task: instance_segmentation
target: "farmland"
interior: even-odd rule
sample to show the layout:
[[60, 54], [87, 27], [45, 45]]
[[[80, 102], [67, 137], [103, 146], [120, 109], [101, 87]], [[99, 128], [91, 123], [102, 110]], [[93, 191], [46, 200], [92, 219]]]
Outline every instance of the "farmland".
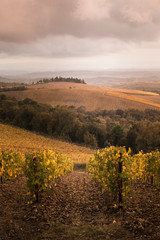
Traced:
[[128, 90], [112, 88], [102, 87], [84, 84], [69, 83], [65, 83], [50, 83], [30, 85], [26, 91], [19, 91], [5, 92], [6, 96], [16, 97], [19, 101], [28, 97], [38, 102], [52, 105], [53, 107], [57, 105], [68, 105], [68, 106], [72, 105], [76, 107], [84, 106], [88, 111], [118, 109], [124, 109], [133, 108], [143, 110], [148, 108], [159, 109], [160, 105], [160, 96], [156, 93], [132, 90]]
[[[97, 239], [97, 236], [101, 236], [101, 239], [126, 239], [130, 240], [137, 239], [158, 239], [159, 235], [159, 201], [160, 193], [156, 186], [143, 182], [143, 172], [140, 171], [146, 167], [137, 163], [141, 160], [138, 156], [136, 168], [140, 167], [138, 172], [135, 172], [137, 178], [139, 173], [142, 179], [132, 183], [132, 194], [127, 196], [124, 207], [122, 211], [118, 209], [112, 196], [108, 190], [102, 191], [102, 188], [90, 178], [88, 176], [84, 169], [75, 171], [67, 176], [62, 177], [49, 187], [51, 189], [42, 191], [39, 195], [39, 203], [30, 201], [31, 197], [27, 192], [27, 180], [25, 176], [21, 175], [19, 177], [4, 181], [0, 186], [0, 199], [1, 206], [0, 211], [1, 215], [0, 222], [2, 227], [0, 227], [0, 236], [4, 236], [2, 239], [30, 239], [84, 239]], [[54, 144], [54, 138], [51, 142], [43, 137], [37, 136], [28, 132], [1, 124], [1, 137], [2, 135], [1, 144], [2, 149], [8, 148], [17, 149], [23, 153], [28, 152], [32, 149], [38, 151], [42, 147], [48, 147]], [[111, 148], [108, 150], [98, 151], [96, 159], [100, 162], [96, 165], [93, 158], [89, 164], [90, 171], [95, 173], [94, 175], [100, 177], [102, 184], [106, 184], [104, 176], [110, 177], [114, 178], [116, 184], [117, 175], [111, 174], [117, 169], [115, 163], [119, 158], [119, 151], [123, 151], [123, 155], [125, 166], [124, 174], [123, 176], [127, 182], [131, 177], [128, 171], [129, 164], [126, 161], [130, 154], [119, 148]], [[110, 149], [112, 150], [114, 169], [110, 168], [109, 176], [105, 172], [107, 166], [111, 166], [105, 155]], [[92, 155], [90, 149], [70, 145], [68, 147], [75, 152], [79, 149], [79, 153], [84, 150]], [[63, 150], [62, 145], [67, 146], [65, 142], [55, 141], [57, 148]], [[34, 142], [41, 144], [37, 145], [33, 145]], [[69, 148], [66, 151], [69, 157]], [[8, 135], [3, 141], [3, 136]], [[23, 140], [23, 145], [19, 143]], [[17, 141], [13, 140], [16, 136]], [[125, 181], [125, 188], [127, 186]]]
[[[111, 240], [122, 239], [153, 239], [159, 239], [160, 234], [159, 227], [159, 204], [160, 193], [158, 188], [159, 180], [159, 165], [150, 165], [150, 161], [154, 160], [151, 155], [144, 154], [135, 155], [135, 159], [126, 151], [123, 157], [124, 167], [121, 175], [117, 171], [117, 164], [119, 160], [120, 153], [115, 151], [109, 157], [108, 150], [97, 150], [57, 139], [53, 135], [38, 133], [32, 132], [5, 124], [0, 123], [0, 149], [4, 151], [2, 155], [8, 158], [9, 153], [20, 152], [23, 156], [27, 153], [26, 175], [22, 174], [15, 178], [9, 179], [4, 179], [0, 186], [0, 227], [0, 236], [4, 239], [65, 239], [82, 239], [86, 240], [99, 238]], [[9, 96], [15, 97], [20, 100], [29, 97], [41, 103], [45, 103], [53, 106], [60, 105], [73, 105], [77, 107], [85, 106], [88, 111], [97, 110], [112, 109], [112, 112], [91, 112], [90, 115], [82, 109], [77, 110], [72, 107], [58, 107], [52, 110], [51, 122], [47, 123], [53, 130], [55, 124], [53, 120], [60, 113], [75, 113], [76, 128], [85, 132], [88, 126], [88, 136], [94, 138], [92, 134], [96, 132], [102, 142], [102, 136], [116, 144], [124, 143], [124, 137], [137, 147], [136, 152], [142, 147], [146, 150], [158, 147], [159, 111], [154, 111], [160, 107], [158, 94], [149, 92], [98, 87], [94, 86], [71, 83], [49, 83], [30, 86], [26, 91], [4, 92]], [[3, 109], [1, 116], [6, 116], [6, 122], [12, 114], [14, 125], [23, 117], [23, 111], [32, 109], [37, 117], [31, 119], [31, 123], [37, 127], [38, 120], [41, 120], [40, 109], [47, 112], [50, 107], [41, 105], [33, 101], [20, 102], [2, 97], [1, 102], [1, 109], [8, 104], [9, 108]], [[52, 152], [59, 151], [74, 162], [74, 171], [66, 176], [62, 176], [51, 183], [50, 181], [55, 178], [54, 174], [61, 172], [61, 168], [54, 172], [53, 162], [45, 156], [51, 156]], [[113, 193], [117, 196], [118, 185], [120, 176], [123, 176], [124, 198], [123, 208], [119, 209]], [[43, 187], [38, 196], [39, 202], [32, 202], [30, 197], [37, 194], [32, 188], [37, 186], [37, 182]], [[31, 188], [28, 193], [27, 175], [31, 180]], [[153, 152], [157, 163], [159, 156], [157, 151]], [[17, 172], [9, 171], [9, 176], [17, 176]], [[11, 106], [15, 108], [17, 116], [14, 116]], [[37, 172], [39, 162], [41, 171]], [[86, 162], [88, 167], [89, 175], [86, 171]], [[62, 119], [66, 118], [66, 115], [61, 114]], [[68, 123], [75, 125], [65, 120], [65, 127]], [[37, 159], [35, 161], [35, 155], [32, 151], [36, 152]], [[146, 107], [153, 109], [143, 111]], [[55, 162], [60, 160], [58, 154]], [[22, 113], [18, 115], [18, 107]], [[100, 128], [92, 128], [99, 124]], [[45, 189], [48, 182], [49, 190]], [[138, 124], [132, 128], [131, 124]], [[82, 123], [86, 125], [83, 130]], [[107, 135], [110, 130], [112, 135]], [[40, 177], [37, 181], [36, 174]], [[125, 132], [121, 131], [125, 126]], [[137, 137], [133, 142], [133, 136]], [[151, 185], [152, 176], [154, 181]], [[80, 118], [84, 122], [79, 122]], [[59, 123], [55, 121], [57, 127]], [[11, 157], [10, 161], [14, 163]], [[132, 169], [128, 168], [132, 165]]]
[[72, 159], [73, 161], [77, 163], [81, 163], [85, 162], [94, 154], [95, 150], [88, 148], [71, 144], [67, 142], [47, 137], [42, 136], [22, 129], [10, 126], [4, 124], [0, 124], [0, 148], [3, 149], [16, 149], [20, 151], [25, 152], [32, 150], [49, 149], [51, 149], [55, 151], [59, 151], [61, 152]]

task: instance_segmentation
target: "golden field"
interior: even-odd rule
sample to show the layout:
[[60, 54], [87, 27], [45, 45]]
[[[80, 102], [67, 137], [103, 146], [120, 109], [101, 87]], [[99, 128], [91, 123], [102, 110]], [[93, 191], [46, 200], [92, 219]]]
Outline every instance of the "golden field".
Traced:
[[17, 150], [23, 152], [27, 152], [32, 150], [47, 149], [51, 149], [57, 151], [59, 151], [67, 156], [73, 160], [73, 162], [78, 163], [84, 163], [89, 160], [89, 159], [95, 152], [95, 150], [86, 147], [80, 146], [63, 141], [47, 137], [45, 137], [41, 135], [33, 133], [29, 131], [25, 130], [15, 127], [3, 124], [0, 123], [0, 149], [10, 149]]
[[61, 82], [56, 82], [54, 83], [36, 84], [28, 87], [28, 90], [24, 91], [19, 91], [5, 92], [6, 96], [16, 97], [19, 101], [28, 97], [38, 102], [52, 105], [53, 107], [57, 105], [73, 105], [76, 107], [84, 106], [88, 111], [101, 110], [120, 109], [137, 108], [135, 109], [143, 110], [147, 108], [151, 108], [160, 109], [160, 97], [158, 93], [147, 92], [135, 90], [130, 90], [111, 88], [90, 85], [86, 84], [82, 84]]

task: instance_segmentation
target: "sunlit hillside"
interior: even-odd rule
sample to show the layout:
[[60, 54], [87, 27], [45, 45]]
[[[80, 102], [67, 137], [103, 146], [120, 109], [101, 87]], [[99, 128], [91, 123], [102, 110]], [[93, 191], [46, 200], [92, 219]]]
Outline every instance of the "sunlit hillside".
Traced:
[[32, 85], [28, 87], [28, 90], [24, 91], [13, 91], [5, 92], [6, 95], [10, 96], [15, 97], [19, 100], [27, 97], [35, 100], [38, 102], [53, 105], [51, 106], [62, 105], [73, 105], [76, 107], [84, 106], [89, 111], [99, 110], [104, 109], [108, 110], [113, 109], [124, 109], [133, 108], [143, 110], [147, 108], [153, 108], [160, 109], [160, 97], [158, 93], [147, 92], [135, 90], [130, 90], [111, 88], [95, 86], [83, 84], [71, 83], [61, 83], [49, 83]]
[[11, 149], [18, 150], [24, 152], [32, 150], [47, 149], [51, 149], [62, 152], [63, 153], [69, 157], [75, 162], [86, 162], [92, 156], [95, 151], [89, 148], [80, 146], [63, 141], [47, 137], [42, 136], [22, 129], [3, 124], [0, 123], [0, 149]]

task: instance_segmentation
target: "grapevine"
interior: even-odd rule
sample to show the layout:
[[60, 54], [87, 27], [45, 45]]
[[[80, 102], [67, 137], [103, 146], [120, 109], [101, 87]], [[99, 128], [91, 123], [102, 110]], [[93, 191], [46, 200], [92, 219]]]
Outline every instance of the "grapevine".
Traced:
[[43, 190], [48, 188], [51, 187], [52, 183], [59, 177], [73, 170], [73, 163], [66, 157], [65, 157], [58, 152], [54, 152], [50, 150], [40, 150], [42, 151], [28, 153], [25, 155], [26, 159], [24, 168], [24, 172], [27, 178], [28, 194], [32, 196], [37, 202], [39, 198], [39, 193]]
[[[125, 195], [128, 193], [129, 189], [129, 185], [132, 178], [129, 170], [131, 166], [132, 162], [131, 156], [130, 153], [130, 149], [127, 153], [125, 147], [109, 147], [111, 148], [106, 148], [102, 150], [99, 150], [94, 156], [88, 163], [87, 168], [88, 172], [92, 175], [93, 178], [101, 184], [103, 190], [108, 189], [114, 197], [116, 201], [117, 204], [118, 202], [118, 194]], [[118, 171], [118, 165], [119, 167], [122, 163], [123, 165], [123, 171]], [[120, 188], [120, 181], [123, 180], [123, 184]], [[121, 204], [122, 200], [118, 203]]]
[[[144, 181], [148, 181], [152, 184], [156, 184], [157, 187], [160, 187], [160, 153], [158, 150], [150, 152], [145, 154], [141, 151], [139, 153], [132, 156], [131, 154], [131, 150], [126, 151], [126, 147], [117, 147], [111, 146], [111, 147], [100, 150], [90, 159], [87, 165], [87, 169], [92, 178], [98, 182], [99, 182], [103, 190], [109, 190], [114, 197], [116, 204], [121, 205], [122, 203], [122, 196], [126, 195], [130, 192], [131, 188], [131, 183], [135, 182], [138, 180]], [[118, 197], [119, 194], [119, 199]]]
[[2, 184], [2, 179], [9, 179], [17, 177], [18, 175], [22, 173], [22, 168], [24, 160], [24, 159], [23, 155], [19, 152], [14, 152], [11, 150], [7, 150], [5, 151], [0, 151], [0, 174], [1, 182]]

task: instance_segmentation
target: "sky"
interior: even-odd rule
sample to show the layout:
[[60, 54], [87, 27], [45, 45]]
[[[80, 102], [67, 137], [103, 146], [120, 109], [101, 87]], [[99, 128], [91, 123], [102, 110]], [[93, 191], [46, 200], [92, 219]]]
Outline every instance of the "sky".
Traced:
[[18, 70], [25, 71], [90, 70], [125, 69], [160, 69], [160, 0], [0, 0], [0, 71], [6, 70], [11, 71]]

